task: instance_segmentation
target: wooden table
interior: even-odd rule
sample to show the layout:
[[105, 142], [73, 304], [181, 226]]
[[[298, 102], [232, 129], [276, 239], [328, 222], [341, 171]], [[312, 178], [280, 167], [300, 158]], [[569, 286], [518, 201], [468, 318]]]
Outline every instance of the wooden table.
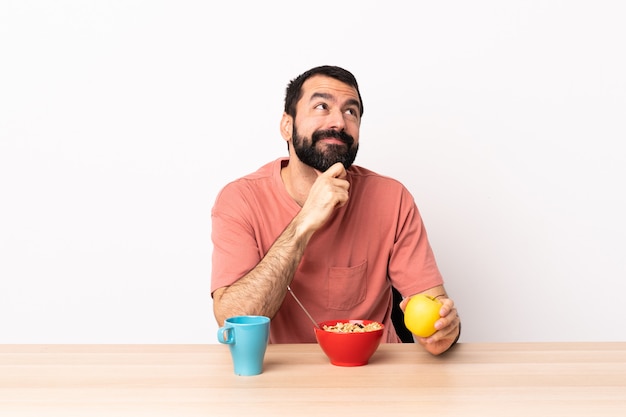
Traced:
[[316, 344], [288, 345], [269, 345], [263, 374], [250, 377], [235, 376], [227, 345], [0, 345], [0, 416], [12, 417], [27, 416], [173, 416], [373, 416], [382, 417], [403, 415], [416, 416], [569, 416], [626, 416], [626, 343], [604, 343], [460, 344], [442, 357], [433, 357], [414, 344], [382, 344], [367, 366], [349, 368], [332, 366]]

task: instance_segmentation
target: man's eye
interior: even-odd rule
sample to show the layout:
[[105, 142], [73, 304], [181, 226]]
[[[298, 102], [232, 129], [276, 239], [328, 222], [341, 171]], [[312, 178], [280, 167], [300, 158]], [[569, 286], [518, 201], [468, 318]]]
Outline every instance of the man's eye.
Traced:
[[327, 109], [327, 107], [325, 103], [321, 103], [319, 104], [318, 104], [313, 108], [318, 109], [322, 110]]
[[346, 112], [347, 113], [353, 116], [358, 116], [358, 112], [357, 109], [351, 108], [349, 109], [347, 109]]

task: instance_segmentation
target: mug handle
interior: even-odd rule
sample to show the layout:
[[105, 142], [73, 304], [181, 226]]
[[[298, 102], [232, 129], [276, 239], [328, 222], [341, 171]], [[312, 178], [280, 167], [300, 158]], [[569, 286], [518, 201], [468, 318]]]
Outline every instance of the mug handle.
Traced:
[[218, 329], [217, 336], [219, 342], [225, 344], [233, 344], [235, 340], [234, 332], [232, 326], [223, 326]]

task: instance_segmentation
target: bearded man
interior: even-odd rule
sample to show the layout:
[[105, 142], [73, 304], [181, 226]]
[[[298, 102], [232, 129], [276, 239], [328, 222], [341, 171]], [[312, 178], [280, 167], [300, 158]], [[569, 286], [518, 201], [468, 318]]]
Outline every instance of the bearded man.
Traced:
[[270, 343], [315, 343], [312, 323], [296, 301], [286, 295], [289, 287], [317, 321], [351, 318], [375, 320], [385, 325], [384, 342], [400, 342], [391, 319], [393, 305], [392, 288], [398, 289], [404, 299], [399, 305], [403, 310], [410, 297], [421, 293], [438, 297], [443, 303], [433, 336], [415, 339], [434, 356], [445, 352], [457, 341], [460, 334], [460, 320], [453, 302], [448, 296], [415, 201], [405, 186], [398, 181], [353, 164], [357, 155], [363, 104], [356, 78], [348, 70], [334, 66], [319, 66], [305, 72], [288, 83], [280, 129], [282, 137], [287, 143], [289, 155], [268, 163], [255, 172], [229, 183], [219, 192], [212, 211], [212, 234], [213, 248], [211, 289], [215, 318], [221, 327], [226, 318], [239, 315], [263, 315], [271, 318]]

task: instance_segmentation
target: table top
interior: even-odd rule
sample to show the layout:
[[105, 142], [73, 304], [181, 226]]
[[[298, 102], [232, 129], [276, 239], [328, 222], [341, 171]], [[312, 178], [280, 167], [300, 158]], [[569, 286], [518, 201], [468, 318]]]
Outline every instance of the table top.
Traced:
[[444, 355], [435, 358], [414, 344], [381, 344], [368, 365], [350, 368], [331, 365], [317, 344], [269, 345], [262, 375], [244, 377], [234, 375], [228, 346], [222, 345], [0, 345], [0, 416], [177, 416], [337, 416], [341, 415], [380, 416], [396, 415], [477, 416], [626, 416], [626, 342], [603, 343], [461, 343]]

